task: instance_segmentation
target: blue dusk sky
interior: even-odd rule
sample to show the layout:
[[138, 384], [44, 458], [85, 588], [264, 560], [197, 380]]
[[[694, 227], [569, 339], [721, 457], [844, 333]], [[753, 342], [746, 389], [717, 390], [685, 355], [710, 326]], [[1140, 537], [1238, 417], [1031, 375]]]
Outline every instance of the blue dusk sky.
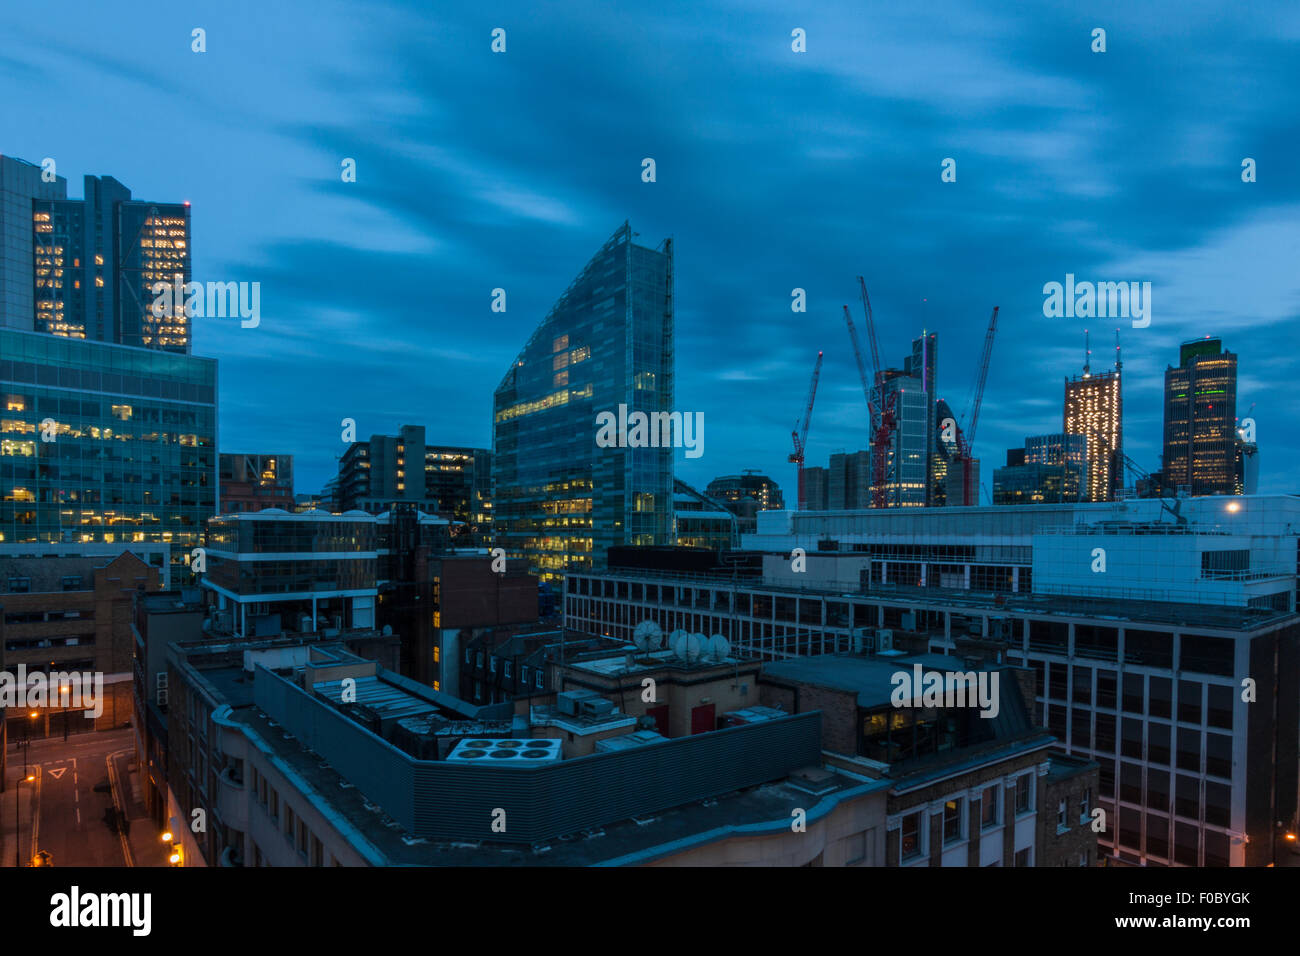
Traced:
[[[793, 499], [790, 432], [802, 409], [816, 352], [826, 350], [807, 461], [867, 447], [866, 409], [840, 307], [861, 320], [855, 275], [867, 277], [884, 361], [897, 366], [922, 328], [939, 334], [938, 395], [964, 410], [992, 305], [1002, 309], [976, 444], [985, 478], [1026, 435], [1061, 430], [1063, 378], [1081, 371], [1085, 326], [1093, 330], [1094, 369], [1110, 365], [1117, 325], [1124, 353], [1125, 450], [1149, 471], [1160, 467], [1163, 372], [1183, 340], [1217, 334], [1239, 357], [1239, 414], [1256, 404], [1263, 492], [1298, 492], [1296, 321], [1300, 312], [1300, 12], [1298, 4], [835, 3], [630, 3], [164, 2], [53, 2], [6, 5], [0, 41], [0, 152], [36, 162], [52, 156], [77, 197], [83, 174], [114, 175], [142, 199], [192, 202], [195, 280], [261, 282], [261, 326], [245, 330], [233, 319], [195, 319], [194, 353], [219, 358], [221, 450], [294, 454], [298, 492], [318, 491], [342, 450], [340, 419], [355, 418], [359, 437], [424, 423], [431, 441], [490, 447], [492, 392], [519, 348], [588, 258], [626, 218], [650, 247], [672, 235], [676, 250], [676, 408], [705, 414], [704, 457], [677, 456], [677, 475], [702, 488], [712, 477], [752, 467], [772, 475]], [[1151, 321], [1044, 317], [1044, 285], [1070, 273], [1080, 280], [1151, 282]], [[508, 312], [490, 311], [493, 288], [507, 289]], [[793, 288], [807, 290], [807, 313], [790, 311]], [[657, 182], [641, 182], [642, 158], [655, 158]], [[357, 182], [341, 181], [342, 159], [356, 159]], [[206, 30], [206, 53], [191, 52], [193, 28]], [[491, 52], [491, 32], [506, 30], [506, 53]], [[942, 161], [956, 159], [956, 182], [941, 182]], [[1242, 182], [1244, 158], [1256, 160], [1257, 182]], [[1106, 52], [1092, 52], [1094, 28], [1106, 30]], [[794, 29], [806, 31], [806, 52], [791, 51]]]

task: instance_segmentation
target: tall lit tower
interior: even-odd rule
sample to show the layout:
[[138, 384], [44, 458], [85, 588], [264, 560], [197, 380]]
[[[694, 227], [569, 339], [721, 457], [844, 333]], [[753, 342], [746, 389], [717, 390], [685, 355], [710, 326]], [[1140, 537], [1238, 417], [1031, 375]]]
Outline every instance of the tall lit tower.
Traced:
[[1096, 373], [1091, 372], [1090, 351], [1085, 344], [1085, 360], [1082, 375], [1065, 379], [1063, 431], [1066, 435], [1086, 435], [1088, 461], [1086, 501], [1111, 501], [1123, 482], [1123, 468], [1121, 363], [1117, 342], [1115, 370]]
[[1233, 494], [1237, 489], [1236, 393], [1237, 389], [1237, 355], [1223, 350], [1221, 339], [1208, 337], [1181, 345], [1179, 368], [1169, 367], [1165, 372], [1163, 468], [1166, 482], [1171, 486], [1188, 488], [1192, 495]]

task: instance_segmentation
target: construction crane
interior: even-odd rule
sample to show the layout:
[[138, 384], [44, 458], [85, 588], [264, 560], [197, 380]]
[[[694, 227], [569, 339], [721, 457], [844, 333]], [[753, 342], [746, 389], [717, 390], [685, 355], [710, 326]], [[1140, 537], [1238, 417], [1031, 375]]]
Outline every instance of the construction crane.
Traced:
[[806, 496], [804, 470], [804, 465], [807, 436], [823, 359], [823, 352], [819, 351], [812, 375], [804, 414], [801, 425], [796, 421], [796, 427], [792, 434], [794, 450], [789, 457], [789, 461], [797, 465], [797, 507], [800, 512], [806, 509]]
[[959, 423], [955, 426], [958, 449], [958, 456], [963, 468], [963, 488], [962, 505], [967, 506], [978, 505], [978, 490], [973, 479], [973, 446], [986, 382], [990, 363], [999, 307], [994, 306], [984, 342], [975, 385], [973, 391], [973, 401], [969, 408], [968, 428], [964, 432]]
[[884, 375], [880, 366], [879, 351], [872, 309], [863, 277], [858, 276], [867, 334], [872, 356], [872, 378], [868, 378], [856, 330], [848, 308], [844, 305], [844, 314], [869, 410], [872, 454], [872, 508], [886, 507], [886, 462], [892, 446], [892, 438], [896, 423], [896, 393], [881, 397]]

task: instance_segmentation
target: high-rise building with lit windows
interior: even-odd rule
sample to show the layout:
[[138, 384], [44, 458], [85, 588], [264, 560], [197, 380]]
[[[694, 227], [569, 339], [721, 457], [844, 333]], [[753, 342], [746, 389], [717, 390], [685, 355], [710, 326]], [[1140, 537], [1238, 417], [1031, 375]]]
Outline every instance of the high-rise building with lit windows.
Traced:
[[1237, 475], [1238, 441], [1236, 423], [1237, 355], [1223, 349], [1221, 339], [1208, 337], [1181, 345], [1179, 368], [1168, 367], [1165, 373], [1163, 471], [1166, 483], [1175, 489], [1185, 487], [1193, 495], [1239, 494]]
[[559, 578], [567, 568], [604, 568], [606, 550], [613, 545], [664, 545], [672, 543], [673, 448], [657, 447], [598, 447], [596, 418], [601, 413], [671, 413], [673, 409], [673, 260], [671, 239], [652, 249], [633, 242], [635, 234], [625, 222], [593, 257], [552, 308], [510, 366], [495, 393], [493, 410], [494, 542], [512, 557], [523, 557], [542, 579]]
[[13, 328], [28, 331], [34, 330], [34, 252], [33, 205], [35, 201], [64, 199], [67, 193], [66, 178], [45, 171], [40, 166], [12, 157], [0, 155], [0, 328]]
[[105, 553], [114, 549], [171, 553], [171, 581], [186, 582], [192, 549], [200, 545], [203, 522], [215, 513], [217, 484], [216, 421], [217, 364], [215, 359], [0, 327], [0, 553]]
[[35, 330], [68, 337], [84, 338], [169, 351], [188, 352], [190, 345], [189, 320], [182, 308], [154, 311], [156, 283], [177, 284], [191, 281], [189, 204], [132, 201], [130, 190], [113, 178], [85, 176], [85, 199], [37, 199], [31, 203], [35, 286]]
[[111, 176], [84, 176], [84, 198], [68, 199], [66, 179], [40, 167], [11, 157], [0, 157], [0, 327], [184, 353], [190, 350], [189, 320], [182, 309], [154, 311], [156, 283], [181, 284], [191, 281], [190, 206], [186, 203], [160, 203], [133, 199], [130, 190]]
[[1092, 373], [1089, 365], [1085, 364], [1082, 376], [1065, 379], [1063, 431], [1066, 435], [1080, 435], [1086, 438], [1087, 467], [1085, 500], [1093, 502], [1114, 500], [1116, 491], [1123, 487], [1124, 465], [1123, 459], [1121, 365], [1117, 357], [1115, 370]]

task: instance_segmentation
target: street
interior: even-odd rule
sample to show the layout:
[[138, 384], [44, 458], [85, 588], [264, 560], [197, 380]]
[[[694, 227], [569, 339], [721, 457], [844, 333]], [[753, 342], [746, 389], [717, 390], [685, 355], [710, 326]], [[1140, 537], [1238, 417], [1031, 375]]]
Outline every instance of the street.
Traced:
[[[165, 865], [163, 849], [133, 792], [128, 766], [132, 759], [134, 739], [131, 729], [79, 734], [66, 741], [56, 738], [34, 740], [27, 755], [27, 771], [35, 779], [22, 782], [23, 755], [11, 746], [5, 794], [0, 804], [0, 831], [3, 835], [0, 865], [13, 867], [16, 859], [28, 866], [36, 850], [48, 852], [53, 866], [84, 866]], [[17, 816], [20, 841], [16, 856], [14, 829]], [[21, 798], [15, 815], [15, 793]], [[118, 819], [124, 816], [126, 823], [119, 828]]]

